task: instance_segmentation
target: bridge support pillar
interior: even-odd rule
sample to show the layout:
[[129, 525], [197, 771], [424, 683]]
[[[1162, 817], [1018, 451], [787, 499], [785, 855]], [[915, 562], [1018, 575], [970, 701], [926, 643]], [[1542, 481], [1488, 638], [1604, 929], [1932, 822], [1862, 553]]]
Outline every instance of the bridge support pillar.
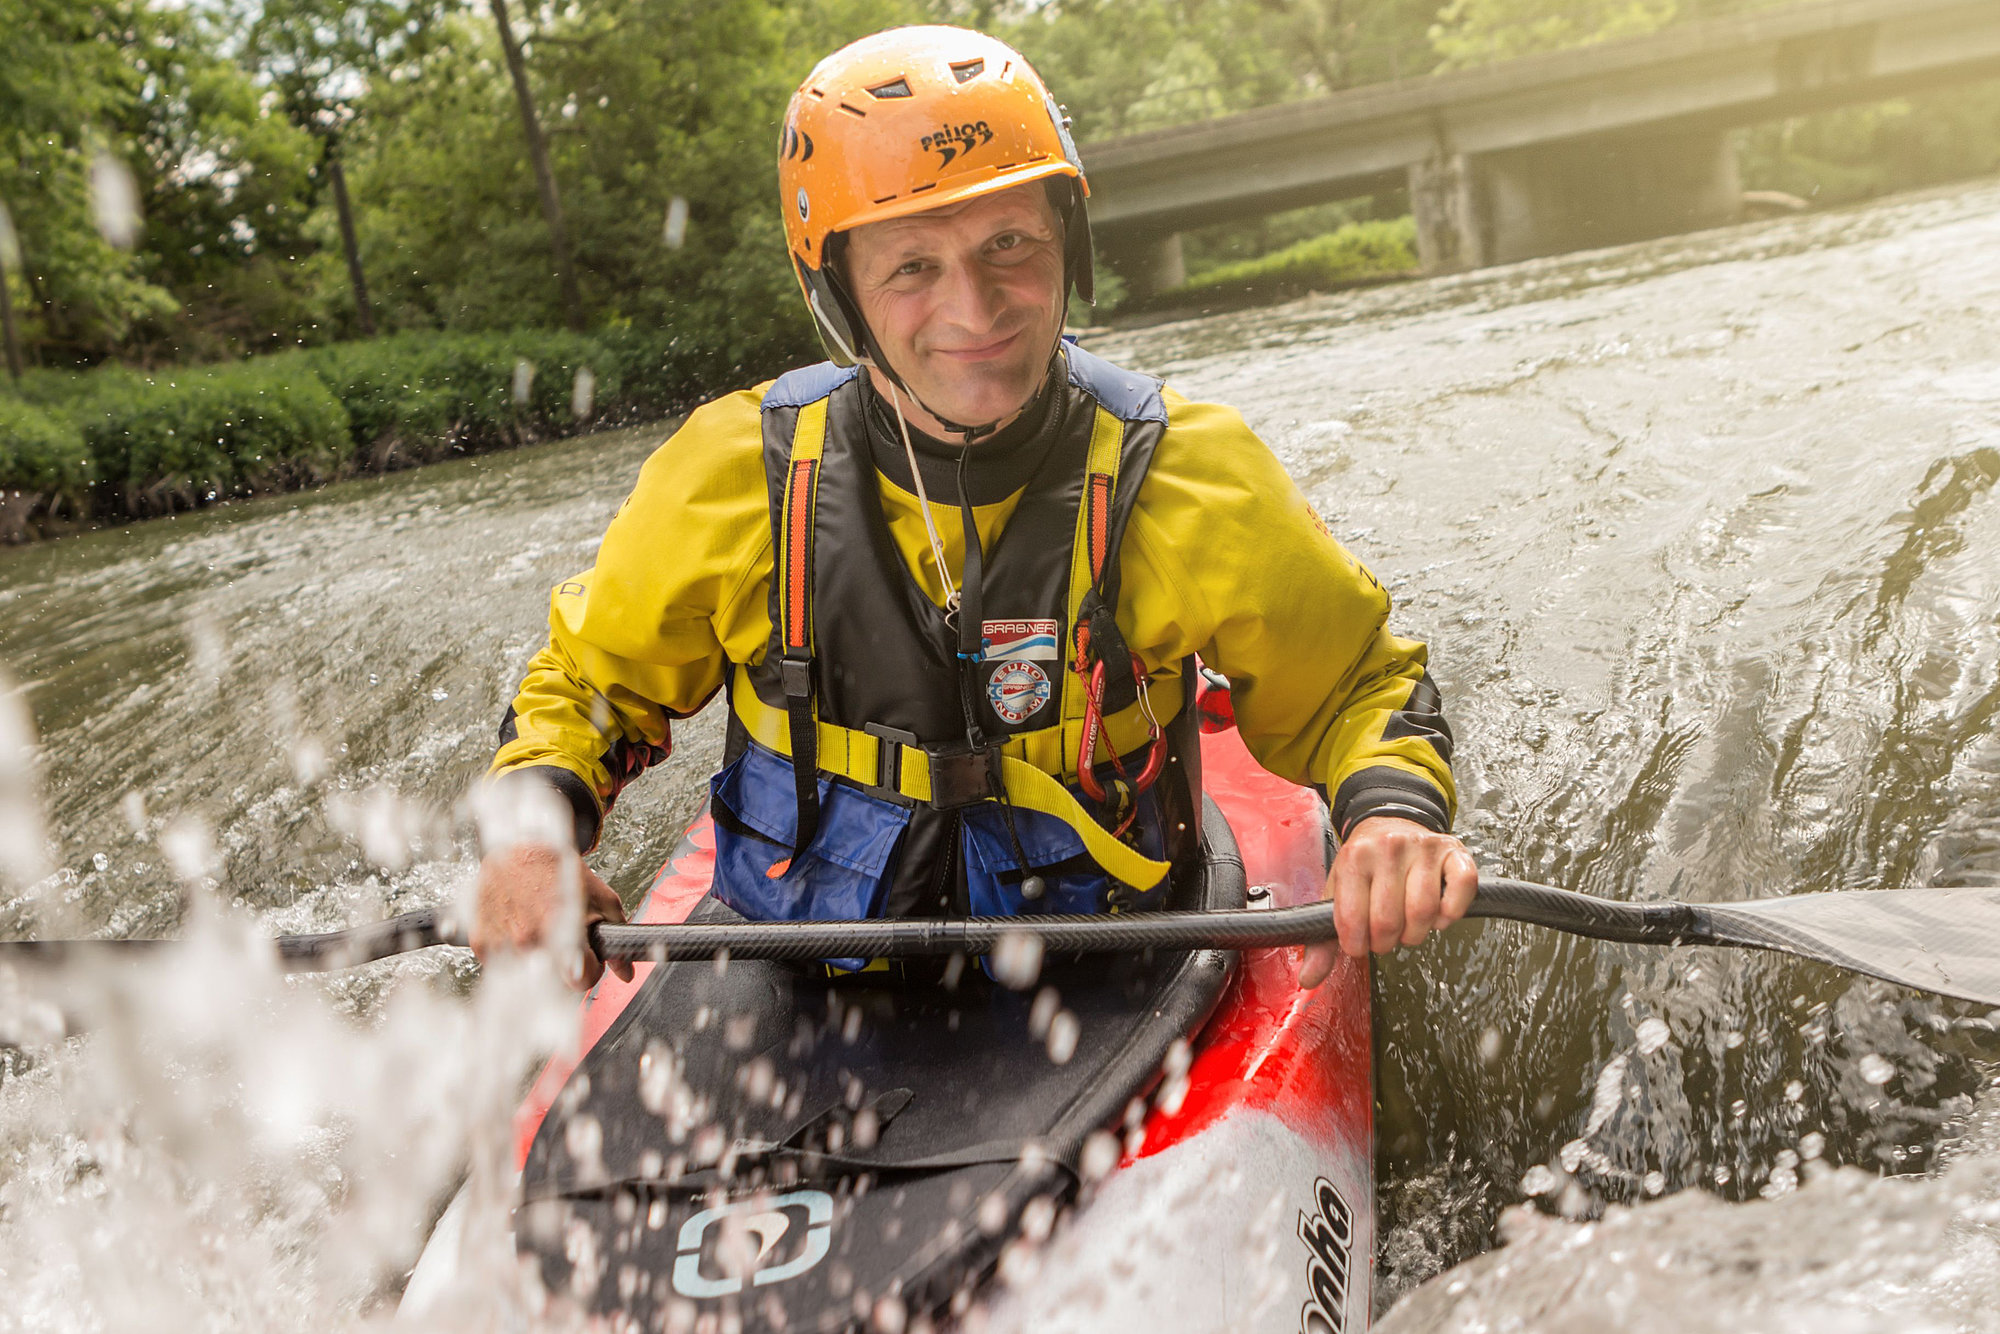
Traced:
[[1128, 285], [1134, 298], [1145, 298], [1186, 284], [1186, 271], [1181, 235], [1176, 232], [1148, 236], [1115, 243], [1106, 248], [1105, 259]]
[[1729, 137], [1722, 131], [1607, 136], [1476, 156], [1442, 156], [1410, 169], [1410, 192], [1417, 223], [1420, 255], [1427, 271], [1445, 272], [1692, 231], [1737, 221], [1742, 211], [1741, 179]]
[[1440, 154], [1408, 168], [1408, 193], [1416, 225], [1419, 262], [1426, 273], [1447, 273], [1485, 266], [1486, 230], [1481, 224], [1477, 194], [1477, 174], [1474, 162], [1463, 154]]

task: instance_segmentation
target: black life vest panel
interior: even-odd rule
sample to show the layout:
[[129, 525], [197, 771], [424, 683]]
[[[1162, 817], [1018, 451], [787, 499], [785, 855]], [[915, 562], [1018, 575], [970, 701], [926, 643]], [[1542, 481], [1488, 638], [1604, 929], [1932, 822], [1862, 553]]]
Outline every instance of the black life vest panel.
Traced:
[[[719, 896], [753, 917], [803, 917], [1099, 910], [1156, 901], [1166, 864], [1190, 854], [1200, 801], [1189, 663], [1170, 699], [1142, 701], [1115, 619], [1118, 544], [1167, 419], [1158, 381], [1125, 371], [1066, 343], [1061, 364], [1067, 370], [1045, 429], [1056, 433], [980, 566], [978, 648], [966, 655], [956, 622], [916, 582], [889, 532], [868, 441], [867, 388], [856, 371], [821, 364], [780, 377], [763, 398], [763, 441], [774, 541], [770, 639], [762, 658], [735, 671], [727, 765], [715, 782]], [[1104, 816], [1079, 801], [1077, 758], [1085, 733], [1087, 669], [1102, 656], [1107, 730], [1133, 748], [1147, 708], [1171, 723], [1159, 739], [1168, 759], [1124, 841], [1110, 839]], [[1019, 886], [1032, 874], [1052, 887], [1041, 901], [1023, 902]]]

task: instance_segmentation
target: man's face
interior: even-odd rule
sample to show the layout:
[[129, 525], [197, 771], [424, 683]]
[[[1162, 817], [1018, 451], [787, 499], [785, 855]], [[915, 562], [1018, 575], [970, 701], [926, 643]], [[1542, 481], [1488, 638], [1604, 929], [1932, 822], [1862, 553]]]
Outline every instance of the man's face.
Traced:
[[1040, 386], [1062, 318], [1064, 269], [1061, 224], [1038, 180], [1000, 192], [913, 215], [858, 227], [848, 233], [847, 275], [864, 318], [892, 368], [932, 412], [904, 404], [913, 426], [950, 438], [932, 413], [969, 426], [1002, 423], [1019, 413]]

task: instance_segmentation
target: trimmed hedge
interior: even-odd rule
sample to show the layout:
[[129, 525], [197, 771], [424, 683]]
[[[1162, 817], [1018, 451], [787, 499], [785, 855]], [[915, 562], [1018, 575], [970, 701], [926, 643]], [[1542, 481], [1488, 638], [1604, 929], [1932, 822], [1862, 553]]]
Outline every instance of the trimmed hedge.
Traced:
[[[449, 336], [409, 334], [285, 355], [326, 383], [348, 411], [354, 464], [365, 470], [380, 470], [460, 453], [483, 452], [567, 434], [605, 405], [622, 407], [620, 368], [603, 344], [582, 335], [541, 332], [531, 336], [488, 334]], [[579, 393], [580, 372], [594, 381], [593, 393]], [[573, 412], [578, 397], [591, 399], [583, 418]]]
[[1370, 279], [1414, 274], [1418, 268], [1414, 218], [1352, 223], [1259, 257], [1222, 265], [1179, 287], [1156, 294], [1144, 303], [1146, 309], [1208, 304], [1243, 304], [1295, 297], [1310, 291], [1321, 291]]
[[120, 520], [201, 506], [223, 498], [313, 485], [344, 475], [405, 467], [451, 455], [491, 451], [573, 433], [591, 425], [661, 416], [693, 404], [707, 385], [744, 374], [713, 351], [686, 350], [671, 338], [617, 329], [597, 336], [539, 330], [502, 334], [402, 334], [375, 340], [282, 352], [238, 363], [144, 374], [115, 366], [82, 373], [35, 371], [11, 387], [0, 382], [0, 540], [21, 541], [53, 518]]
[[43, 521], [64, 512], [79, 513], [86, 507], [94, 474], [91, 457], [80, 432], [71, 423], [22, 401], [0, 397], [0, 541], [21, 541]]
[[97, 378], [69, 410], [97, 467], [98, 513], [138, 518], [192, 508], [229, 496], [288, 489], [337, 476], [349, 452], [349, 415], [323, 382], [309, 374], [286, 374], [283, 367], [252, 362], [231, 366], [179, 370], [152, 378], [113, 373]]

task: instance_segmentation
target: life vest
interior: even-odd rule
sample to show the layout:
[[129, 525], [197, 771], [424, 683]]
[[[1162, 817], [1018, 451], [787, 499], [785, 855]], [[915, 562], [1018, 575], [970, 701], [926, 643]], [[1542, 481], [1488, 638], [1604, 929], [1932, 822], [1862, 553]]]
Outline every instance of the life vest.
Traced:
[[867, 390], [855, 371], [822, 364], [785, 374], [763, 396], [761, 419], [775, 554], [770, 606], [772, 633], [760, 660], [733, 668], [726, 764], [710, 785], [717, 829], [716, 896], [750, 917], [764, 919], [1114, 911], [1157, 905], [1174, 862], [1192, 854], [1200, 804], [1192, 661], [1159, 669], [1156, 691], [1115, 626], [1120, 538], [1167, 420], [1158, 381], [1122, 370], [1066, 343], [1060, 365], [1067, 370], [1047, 427], [1056, 436], [989, 550], [968, 527], [964, 610], [978, 609], [976, 632], [936, 605], [912, 577], [887, 527], [866, 432]]

